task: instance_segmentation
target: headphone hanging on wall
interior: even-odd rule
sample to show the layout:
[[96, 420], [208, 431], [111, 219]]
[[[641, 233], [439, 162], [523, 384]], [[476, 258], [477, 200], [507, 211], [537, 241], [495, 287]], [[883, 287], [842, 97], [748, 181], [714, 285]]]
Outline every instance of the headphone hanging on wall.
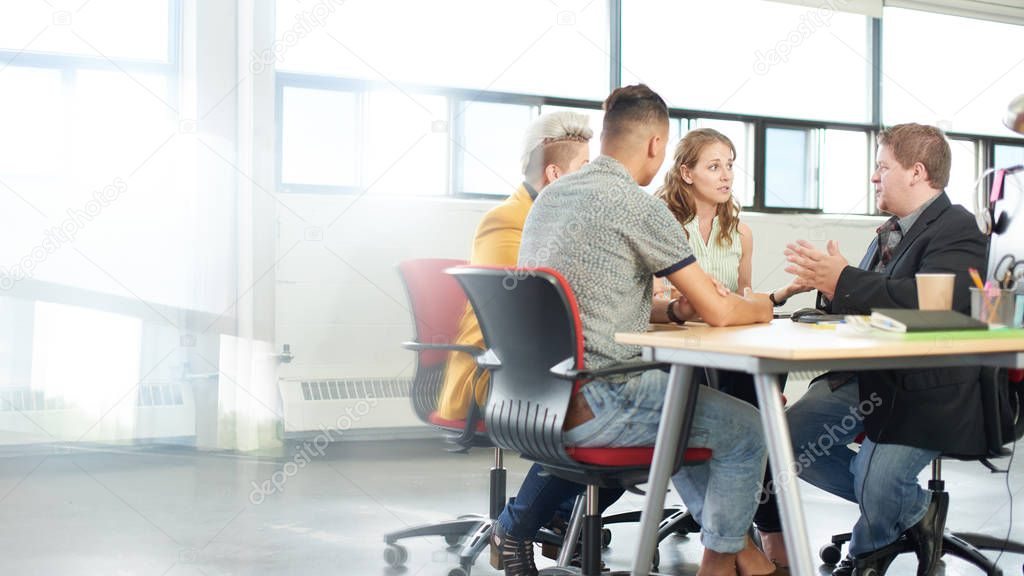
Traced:
[[[1019, 193], [1014, 199], [1011, 217], [1011, 210], [1007, 210], [1004, 202], [1000, 211], [997, 215], [995, 209], [997, 201], [1005, 200], [1005, 176], [1024, 171], [1024, 165], [1019, 165], [1004, 169], [997, 169], [991, 168], [985, 171], [975, 183], [975, 188], [978, 193], [975, 200], [975, 212], [977, 224], [981, 232], [987, 235], [992, 234], [1002, 234], [1006, 232], [1020, 205]], [[987, 195], [980, 185], [986, 177], [993, 173], [995, 174], [991, 190]], [[1020, 188], [1024, 193], [1024, 187]]]

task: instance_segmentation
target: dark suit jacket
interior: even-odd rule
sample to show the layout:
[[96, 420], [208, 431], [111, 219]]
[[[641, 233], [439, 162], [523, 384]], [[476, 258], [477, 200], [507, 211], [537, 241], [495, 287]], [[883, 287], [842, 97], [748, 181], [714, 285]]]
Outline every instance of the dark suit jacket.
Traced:
[[[832, 302], [826, 302], [819, 293], [818, 306], [829, 313], [850, 314], [868, 314], [873, 308], [918, 308], [915, 274], [919, 272], [943, 272], [956, 274], [953, 309], [970, 314], [970, 305], [968, 268], [977, 268], [984, 277], [987, 260], [988, 237], [979, 232], [972, 214], [960, 206], [952, 206], [944, 191], [920, 216], [894, 250], [892, 260], [884, 272], [871, 272], [878, 260], [877, 239], [873, 240], [864, 258], [857, 267], [849, 266], [842, 270]], [[875, 394], [882, 402], [865, 420], [866, 433], [874, 442], [899, 444], [963, 455], [984, 454], [986, 447], [978, 382], [980, 369], [976, 365], [953, 368], [871, 371], [858, 372], [861, 400], [872, 400]]]

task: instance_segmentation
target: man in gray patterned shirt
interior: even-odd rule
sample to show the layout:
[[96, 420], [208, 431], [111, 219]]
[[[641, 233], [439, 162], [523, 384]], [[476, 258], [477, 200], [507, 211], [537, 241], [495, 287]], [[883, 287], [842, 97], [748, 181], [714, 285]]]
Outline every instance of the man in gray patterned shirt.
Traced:
[[[525, 224], [519, 258], [520, 267], [547, 266], [564, 274], [576, 296], [583, 326], [586, 367], [595, 368], [639, 358], [640, 348], [614, 342], [614, 332], [645, 331], [649, 322], [678, 322], [699, 316], [714, 326], [769, 322], [773, 308], [766, 295], [723, 295], [697, 264], [686, 239], [666, 205], [639, 188], [652, 180], [664, 160], [668, 134], [668, 115], [665, 101], [643, 84], [616, 89], [606, 100], [601, 156], [577, 172], [554, 182], [539, 196]], [[682, 468], [672, 479], [687, 506], [701, 525], [705, 551], [699, 575], [747, 576], [772, 573], [775, 568], [746, 535], [754, 513], [765, 464], [765, 447], [756, 410], [747, 403], [702, 386], [691, 432], [691, 445], [711, 448], [714, 457], [707, 464]], [[591, 381], [571, 400], [565, 426], [568, 441], [579, 446], [651, 446], [655, 441], [668, 375], [658, 369], [635, 376]], [[653, 276], [666, 277], [685, 296], [668, 302], [651, 302]], [[543, 502], [544, 495], [529, 491], [529, 495]]]

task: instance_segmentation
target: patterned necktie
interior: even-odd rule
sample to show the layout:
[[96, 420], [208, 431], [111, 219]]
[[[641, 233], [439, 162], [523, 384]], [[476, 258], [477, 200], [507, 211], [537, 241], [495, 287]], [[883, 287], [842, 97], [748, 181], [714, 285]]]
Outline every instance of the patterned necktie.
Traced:
[[899, 243], [902, 238], [901, 228], [897, 217], [894, 216], [888, 220], [876, 229], [878, 236], [878, 246], [879, 254], [878, 269], [884, 269], [891, 262], [894, 249]]

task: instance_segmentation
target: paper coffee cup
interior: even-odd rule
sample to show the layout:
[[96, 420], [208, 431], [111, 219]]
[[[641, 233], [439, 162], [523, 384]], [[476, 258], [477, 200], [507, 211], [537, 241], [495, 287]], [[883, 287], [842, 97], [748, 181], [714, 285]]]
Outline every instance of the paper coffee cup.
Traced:
[[949, 273], [918, 273], [916, 276], [917, 292], [920, 310], [951, 310], [952, 306], [955, 274]]

